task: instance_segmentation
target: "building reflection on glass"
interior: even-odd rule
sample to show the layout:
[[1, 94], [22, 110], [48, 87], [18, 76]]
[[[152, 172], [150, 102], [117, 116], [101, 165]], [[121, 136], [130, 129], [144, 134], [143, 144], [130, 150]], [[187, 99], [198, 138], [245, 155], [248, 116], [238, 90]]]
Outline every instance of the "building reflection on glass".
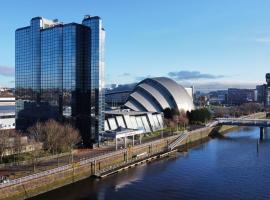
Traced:
[[94, 17], [86, 16], [81, 24], [74, 23], [64, 24], [56, 20], [50, 20], [40, 17], [33, 18], [29, 26], [17, 29], [16, 32], [16, 129], [25, 129], [37, 122], [52, 119], [69, 122], [75, 125], [81, 131], [85, 145], [97, 142], [99, 132], [103, 131], [104, 127], [104, 48], [105, 31], [102, 26], [102, 20], [98, 17]]

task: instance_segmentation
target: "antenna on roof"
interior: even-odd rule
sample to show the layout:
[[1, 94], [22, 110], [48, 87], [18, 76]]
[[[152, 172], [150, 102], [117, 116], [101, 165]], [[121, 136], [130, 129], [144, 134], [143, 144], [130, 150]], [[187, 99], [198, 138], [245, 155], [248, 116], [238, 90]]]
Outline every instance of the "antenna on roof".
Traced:
[[92, 16], [89, 15], [86, 15], [85, 14], [84, 19], [88, 19]]

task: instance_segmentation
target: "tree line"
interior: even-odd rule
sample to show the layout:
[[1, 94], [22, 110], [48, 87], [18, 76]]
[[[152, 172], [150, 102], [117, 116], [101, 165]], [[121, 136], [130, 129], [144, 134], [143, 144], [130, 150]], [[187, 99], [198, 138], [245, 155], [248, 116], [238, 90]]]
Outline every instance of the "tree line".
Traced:
[[184, 112], [185, 111], [180, 111], [177, 109], [175, 109], [167, 108], [163, 110], [164, 118], [165, 122], [168, 128], [169, 127], [177, 130], [181, 129], [185, 129], [189, 124], [204, 124], [208, 122], [211, 118], [212, 116], [210, 112], [207, 108], [198, 109], [190, 111]]
[[13, 130], [7, 129], [9, 130], [5, 130], [1, 129], [0, 132], [0, 163], [2, 163], [4, 158], [8, 151], [11, 152], [12, 149], [10, 148], [14, 148], [13, 151], [18, 152], [16, 153], [20, 154], [22, 148], [21, 137], [22, 136], [21, 132]]
[[[62, 124], [53, 120], [49, 120], [45, 122], [38, 122], [33, 126], [28, 129], [25, 133], [15, 130], [0, 130], [0, 162], [2, 162], [6, 152], [12, 149], [15, 157], [15, 154], [19, 160], [21, 155], [23, 146], [31, 144], [42, 144], [42, 150], [36, 150], [29, 152], [34, 158], [38, 157], [42, 153], [39, 151], [43, 151], [47, 154], [57, 154], [67, 152], [71, 152], [75, 145], [79, 143], [81, 139], [79, 131], [69, 124]], [[27, 144], [22, 144], [22, 136], [26, 135], [29, 140]]]
[[214, 117], [239, 117], [245, 115], [247, 115], [258, 112], [263, 111], [263, 107], [261, 104], [257, 103], [249, 102], [251, 103], [246, 103], [239, 106], [228, 107], [216, 106], [212, 107], [212, 110]]
[[239, 106], [227, 107], [218, 106], [214, 106], [208, 109], [209, 108], [202, 108], [189, 111], [185, 112], [184, 111], [180, 111], [177, 109], [166, 108], [163, 111], [165, 122], [167, 126], [178, 130], [179, 126], [181, 128], [186, 128], [187, 125], [197, 124], [199, 125], [203, 125], [209, 122], [212, 118], [223, 117], [239, 117], [245, 115], [247, 115], [258, 112], [263, 111], [263, 108], [261, 104], [250, 102], [252, 103], [246, 103]]

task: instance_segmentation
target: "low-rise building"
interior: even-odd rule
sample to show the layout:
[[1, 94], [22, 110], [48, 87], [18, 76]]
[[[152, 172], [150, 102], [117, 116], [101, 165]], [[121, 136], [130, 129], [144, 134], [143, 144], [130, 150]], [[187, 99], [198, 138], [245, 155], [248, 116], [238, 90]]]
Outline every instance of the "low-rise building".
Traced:
[[15, 129], [15, 113], [0, 113], [0, 129]]
[[[15, 97], [1, 97], [0, 95], [0, 106], [10, 106], [14, 105], [15, 107]], [[1, 109], [0, 107], [0, 111], [1, 113]]]
[[3, 155], [6, 156], [22, 153], [31, 152], [33, 151], [42, 149], [42, 143], [36, 142], [31, 142], [27, 136], [23, 136], [18, 138], [13, 137], [9, 138], [4, 149]]
[[113, 131], [119, 128], [120, 127], [124, 128], [131, 129], [143, 130], [144, 133], [153, 132], [157, 130], [163, 129], [164, 120], [163, 119], [163, 115], [162, 113], [150, 112], [137, 112], [126, 109], [127, 110], [106, 111], [105, 114], [105, 131], [109, 131], [109, 130]]

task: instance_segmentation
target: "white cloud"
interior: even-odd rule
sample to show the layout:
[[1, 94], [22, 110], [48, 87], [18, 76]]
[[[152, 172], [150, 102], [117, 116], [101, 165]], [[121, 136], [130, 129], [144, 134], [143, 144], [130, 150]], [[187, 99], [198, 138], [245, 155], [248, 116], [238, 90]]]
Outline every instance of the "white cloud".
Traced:
[[207, 79], [215, 79], [224, 78], [224, 75], [216, 75], [204, 73], [202, 73], [198, 71], [175, 71], [173, 72], [169, 72], [168, 75], [172, 78], [176, 79], [177, 80], [190, 80]]
[[261, 43], [270, 43], [270, 37], [265, 37], [261, 38], [256, 38], [255, 41]]
[[0, 75], [5, 76], [14, 76], [15, 74], [15, 69], [13, 67], [1, 66], [0, 64]]

